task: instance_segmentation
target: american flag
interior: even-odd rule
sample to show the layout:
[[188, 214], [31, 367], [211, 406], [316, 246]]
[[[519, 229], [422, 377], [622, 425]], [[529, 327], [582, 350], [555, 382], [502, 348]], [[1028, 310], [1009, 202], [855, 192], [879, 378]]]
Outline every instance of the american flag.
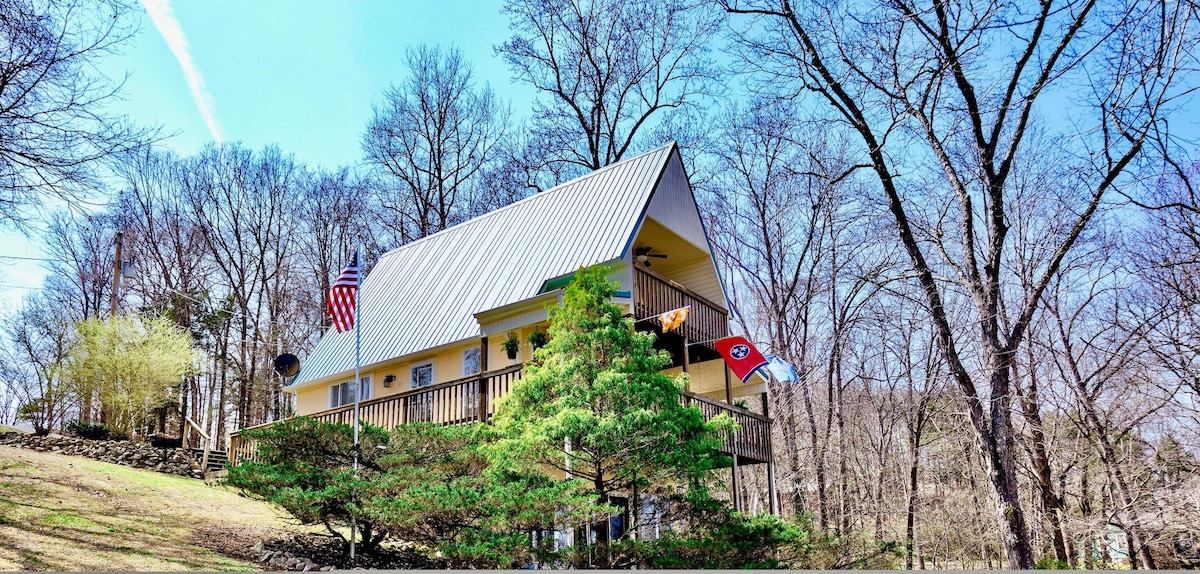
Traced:
[[327, 295], [328, 309], [329, 316], [333, 318], [335, 327], [338, 332], [344, 332], [353, 328], [355, 323], [356, 299], [358, 284], [358, 256], [357, 251], [348, 264], [333, 283]]

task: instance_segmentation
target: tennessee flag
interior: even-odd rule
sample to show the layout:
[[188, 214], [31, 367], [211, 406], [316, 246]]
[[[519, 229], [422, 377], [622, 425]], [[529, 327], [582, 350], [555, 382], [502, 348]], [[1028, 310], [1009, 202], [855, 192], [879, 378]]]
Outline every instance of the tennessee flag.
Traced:
[[768, 362], [764, 357], [748, 340], [741, 336], [734, 336], [717, 340], [714, 345], [732, 371], [745, 383], [754, 371], [768, 364]]
[[676, 328], [682, 324], [687, 319], [690, 309], [689, 305], [684, 307], [668, 311], [659, 316], [659, 320], [662, 327], [662, 332], [665, 333]]

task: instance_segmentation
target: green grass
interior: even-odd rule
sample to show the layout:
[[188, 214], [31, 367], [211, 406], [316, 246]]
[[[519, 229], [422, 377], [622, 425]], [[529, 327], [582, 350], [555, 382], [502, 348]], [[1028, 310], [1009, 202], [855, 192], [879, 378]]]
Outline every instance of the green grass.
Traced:
[[276, 508], [242, 497], [227, 487], [208, 485], [201, 481], [110, 464], [82, 458], [0, 446], [0, 571], [25, 570], [77, 571], [82, 570], [172, 571], [179, 570], [230, 571], [259, 570], [256, 564], [240, 559], [257, 540], [286, 531], [296, 531]]

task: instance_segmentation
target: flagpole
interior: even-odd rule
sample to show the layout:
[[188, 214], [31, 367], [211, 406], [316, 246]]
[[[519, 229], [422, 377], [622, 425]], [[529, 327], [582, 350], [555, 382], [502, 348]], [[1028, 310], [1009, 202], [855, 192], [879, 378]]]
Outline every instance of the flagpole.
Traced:
[[[355, 304], [355, 383], [353, 387], [356, 393], [355, 398], [353, 432], [353, 467], [356, 476], [359, 463], [359, 430], [360, 402], [362, 394], [360, 369], [361, 363], [360, 349], [361, 345], [361, 323], [359, 315], [360, 311], [362, 274], [361, 261], [361, 240], [356, 250], [354, 258], [357, 270], [356, 277]], [[350, 557], [352, 561], [355, 557], [356, 521], [351, 515]]]

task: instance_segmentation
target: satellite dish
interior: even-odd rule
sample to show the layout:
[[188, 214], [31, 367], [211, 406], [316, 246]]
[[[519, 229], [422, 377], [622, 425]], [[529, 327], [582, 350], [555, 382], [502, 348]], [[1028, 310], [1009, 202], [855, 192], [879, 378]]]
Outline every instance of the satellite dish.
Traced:
[[285, 353], [277, 357], [274, 361], [274, 370], [283, 377], [291, 377], [298, 373], [300, 365], [298, 358], [290, 353]]

